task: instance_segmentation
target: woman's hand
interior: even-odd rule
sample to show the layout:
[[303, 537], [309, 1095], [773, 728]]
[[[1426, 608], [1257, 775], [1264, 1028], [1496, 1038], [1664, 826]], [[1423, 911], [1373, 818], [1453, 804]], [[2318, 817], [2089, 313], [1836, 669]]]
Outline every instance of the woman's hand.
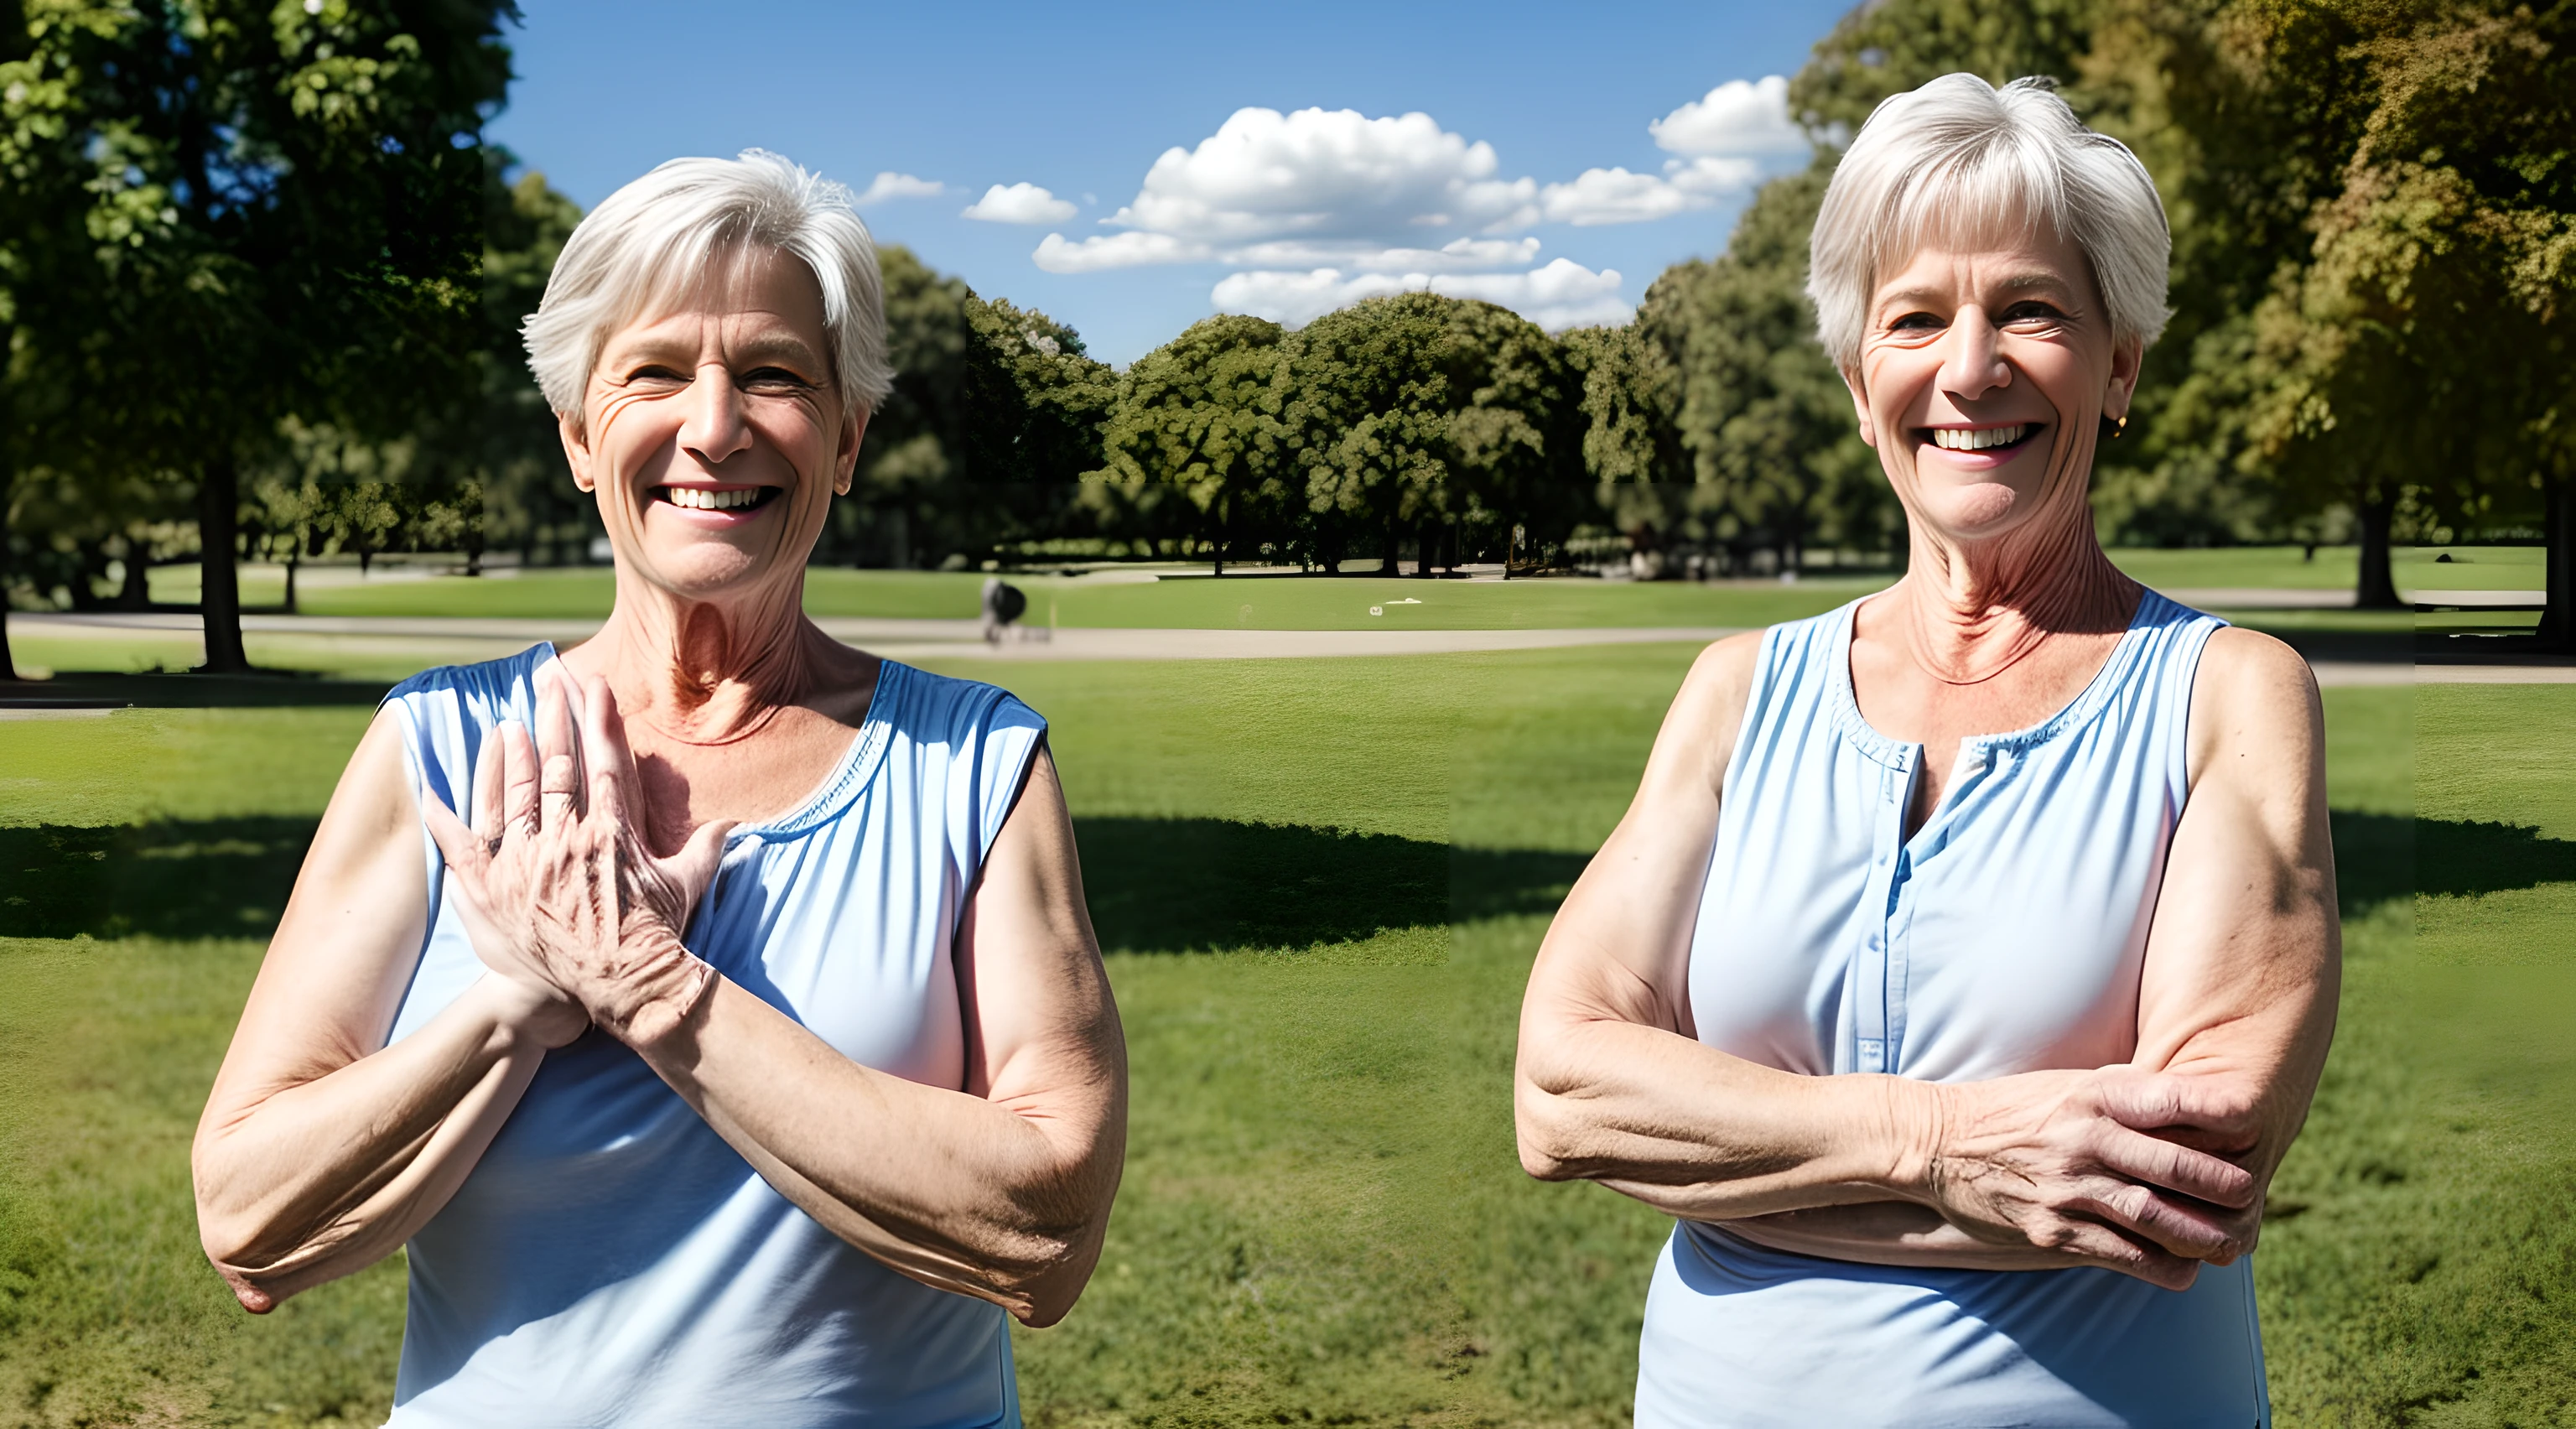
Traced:
[[[537, 675], [537, 743], [515, 725], [500, 726], [501, 759], [486, 758], [478, 775], [479, 828], [471, 829], [433, 798], [426, 807], [427, 824], [455, 878], [461, 910], [478, 957], [525, 997], [530, 1032], [560, 1046], [593, 1022], [630, 1045], [661, 1036], [685, 1018], [705, 991], [712, 972], [680, 942], [691, 912], [714, 877], [730, 822], [701, 825], [672, 859], [654, 857], [627, 810], [641, 810], [642, 793], [611, 693], [602, 679], [576, 688], [554, 663]], [[579, 696], [578, 732], [572, 703]]]
[[2241, 1151], [2251, 1143], [2246, 1109], [2214, 1079], [2150, 1074], [2126, 1066], [2091, 1071], [2049, 1071], [1932, 1087], [1935, 1117], [1919, 1179], [1921, 1200], [1964, 1234], [1993, 1245], [2026, 1246], [2115, 1269], [2175, 1290], [2189, 1287], [2201, 1262], [2225, 1264], [2251, 1249], [2259, 1222], [2260, 1189], [2255, 1175], [2215, 1153]]

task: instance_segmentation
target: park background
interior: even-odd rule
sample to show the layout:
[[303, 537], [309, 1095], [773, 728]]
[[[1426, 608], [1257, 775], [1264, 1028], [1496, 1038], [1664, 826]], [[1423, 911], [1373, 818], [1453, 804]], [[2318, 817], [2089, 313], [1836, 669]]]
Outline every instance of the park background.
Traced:
[[[882, 238], [898, 384], [810, 576], [809, 612], [869, 649], [1007, 685], [1049, 715], [1135, 1064], [1131, 1161], [1098, 1279], [1065, 1326], [1018, 1340], [1034, 1424], [1624, 1424], [1646, 1273], [1667, 1222], [1596, 1187], [1530, 1184], [1513, 1159], [1507, 1083], [1519, 986], [1549, 913], [1622, 809], [1664, 704], [1705, 639], [1829, 608], [1895, 578], [1903, 533], [1799, 296], [1806, 228], [1839, 145], [1879, 97], [1944, 71], [2044, 75], [2149, 163], [2175, 224], [2174, 308], [2128, 437], [2105, 446], [2095, 508], [2114, 557], [2140, 578], [2293, 641], [2321, 673], [2349, 962], [2342, 1030], [2314, 1118], [2275, 1188], [2257, 1276], [2282, 1423], [2491, 1425], [2576, 1423], [2576, 1060], [2569, 1052], [2576, 773], [2565, 758], [2571, 285], [2576, 287], [2576, 13], [2567, 5], [1885, 0], [1853, 12], [1642, 7], [1612, 15], [1641, 56], [1537, 33], [1538, 11], [1330, 16], [1294, 35], [1152, 7], [1076, 21], [1000, 6], [835, 31], [885, 82], [859, 138], [779, 101], [771, 67], [810, 76], [828, 6], [694, 39], [689, 103], [616, 102], [639, 58], [690, 34], [681, 8], [566, 6], [0, 3], [0, 493], [9, 662], [0, 718], [0, 1424], [376, 1423], [389, 1399], [403, 1288], [399, 1259], [250, 1320], [196, 1255], [184, 1154], [201, 1097], [330, 784], [389, 680], [595, 627], [611, 589], [514, 339], [579, 208], [658, 157], [764, 143], [851, 181]], [[1059, 118], [947, 151], [951, 92]], [[986, 646], [972, 628], [987, 571], [1028, 593], [1030, 637]], [[1314, 158], [1340, 145], [1403, 179], [1373, 187]], [[1266, 191], [1219, 162], [1246, 153], [1290, 177]], [[1037, 84], [1044, 58], [1106, 77]], [[1537, 116], [1496, 156], [1508, 112]]]

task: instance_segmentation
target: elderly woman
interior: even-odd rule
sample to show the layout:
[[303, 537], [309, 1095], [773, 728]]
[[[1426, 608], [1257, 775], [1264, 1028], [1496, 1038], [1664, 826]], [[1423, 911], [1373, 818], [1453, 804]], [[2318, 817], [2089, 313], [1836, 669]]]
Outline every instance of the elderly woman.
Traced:
[[577, 485], [594, 495], [617, 559], [614, 613], [589, 642], [415, 676], [389, 695], [330, 804], [210, 1099], [193, 1155], [204, 1246], [249, 1311], [409, 1248], [409, 1312], [392, 1424], [1016, 1425], [1019, 1421], [1005, 1313], [1036, 1326], [1062, 1318], [1091, 1274], [1122, 1161], [1124, 1046], [1081, 896], [1071, 830], [1039, 717], [999, 690], [886, 662], [835, 643], [802, 616], [803, 566], [888, 384], [875, 253], [845, 191], [769, 154], [669, 162], [603, 202], [569, 240], [526, 338]]
[[2269, 1415], [2249, 1267], [2266, 1183], [2301, 1123], [2330, 1041], [2339, 954], [2317, 694], [2295, 653], [2140, 588], [2098, 548], [2085, 493], [2098, 441], [2123, 425], [2145, 346], [2161, 327], [2169, 239], [2152, 181], [2125, 148], [2083, 127], [2044, 83], [1949, 76], [1883, 103], [1838, 166], [1812, 236], [1811, 293], [1860, 422], [1910, 520], [1910, 567], [1893, 588], [1823, 616], [1720, 642], [1701, 655], [1672, 706], [1630, 810], [1573, 890], [1539, 953], [1524, 1007], [1516, 1091], [1522, 1161], [1534, 1176], [1594, 1179], [1678, 1218], [1645, 1303], [1635, 1421], [1648, 1429], [1684, 1425], [2260, 1425]]

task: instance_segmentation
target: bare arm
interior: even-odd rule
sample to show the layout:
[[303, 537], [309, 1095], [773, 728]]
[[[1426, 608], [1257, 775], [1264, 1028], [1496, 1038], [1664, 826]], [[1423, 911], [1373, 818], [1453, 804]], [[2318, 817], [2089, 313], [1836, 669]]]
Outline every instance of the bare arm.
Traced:
[[851, 1062], [766, 1002], [730, 983], [719, 983], [689, 1019], [637, 1049], [776, 1188], [845, 1240], [922, 1283], [995, 1301], [1032, 1326], [1056, 1323], [1074, 1304], [1096, 1263], [1123, 1161], [1126, 1067], [1118, 1019], [1083, 905], [1072, 832], [1051, 760], [1040, 750], [1022, 796], [997, 837], [962, 922], [958, 958], [969, 1044], [968, 1084], [962, 1092], [919, 1084]]
[[[1742, 714], [1758, 637], [1738, 637], [1704, 653], [1674, 703], [1630, 812], [1579, 881], [1541, 948], [1524, 1007], [1516, 1099], [1524, 1168], [1545, 1179], [1591, 1178], [1681, 1218], [1733, 1222], [1797, 1211], [1796, 1225], [1868, 1226], [1862, 1257], [1892, 1263], [2019, 1268], [2080, 1263], [2106, 1264], [2166, 1284], [2188, 1284], [2194, 1255], [2224, 1250], [2229, 1233], [2202, 1200], [2238, 1205], [2251, 1189], [2243, 1169], [2129, 1127], [2113, 1114], [2171, 1090], [2133, 1074], [2035, 1073], [1959, 1089], [1886, 1076], [1801, 1077], [1734, 1058], [1694, 1040], [1687, 1007], [1688, 946], [1715, 833], [1722, 778]], [[1832, 1207], [1866, 1207], [1848, 1218], [1822, 1211]], [[2143, 1182], [2186, 1193], [2159, 1198]]]
[[496, 858], [453, 820], [433, 811], [430, 824], [458, 877], [477, 938], [514, 942], [503, 956], [527, 959], [586, 1009], [593, 1023], [634, 1049], [780, 1192], [851, 1244], [922, 1283], [991, 1300], [1031, 1325], [1053, 1324], [1072, 1307], [1096, 1262], [1123, 1160], [1125, 1088], [1124, 1040], [1081, 897], [1072, 832], [1051, 760], [1041, 748], [962, 913], [957, 960], [969, 1058], [964, 1090], [927, 1086], [860, 1065], [687, 952], [677, 930], [715, 867], [725, 827], [703, 825], [674, 860], [654, 860], [623, 813], [641, 795], [611, 692], [596, 680], [579, 692], [589, 805], [575, 809], [576, 772], [557, 686], [540, 685], [544, 817], [537, 838]]
[[[2115, 1114], [2127, 1126], [2224, 1157], [2249, 1173], [2250, 1188], [2241, 1206], [2200, 1208], [2229, 1233], [2205, 1258], [2222, 1265], [2252, 1247], [2259, 1232], [2261, 1194], [2303, 1121], [2330, 1043], [2339, 981], [2339, 930], [2324, 782], [2322, 715], [2311, 673], [2295, 653], [2265, 635], [2227, 629], [2213, 637], [2194, 687], [2191, 717], [2192, 795], [2170, 849], [2142, 978], [2136, 1069], [2171, 1075], [2138, 1086]], [[2012, 1249], [1986, 1243], [1921, 1206], [1881, 1205], [1775, 1216], [1736, 1226], [1739, 1233], [1775, 1248], [1891, 1264], [1946, 1265]], [[2033, 1266], [2065, 1263], [2056, 1252], [2032, 1251]], [[1977, 1116], [1971, 1092], [1951, 1110]]]
[[427, 909], [419, 826], [394, 714], [385, 712], [372, 724], [328, 806], [214, 1085], [193, 1146], [192, 1167], [203, 1247], [244, 1308], [261, 1314], [297, 1291], [370, 1265], [409, 1238], [453, 1193], [513, 1108], [548, 1046], [580, 1032], [580, 1014], [546, 990], [490, 974], [400, 1045], [384, 1043], [424, 934]]

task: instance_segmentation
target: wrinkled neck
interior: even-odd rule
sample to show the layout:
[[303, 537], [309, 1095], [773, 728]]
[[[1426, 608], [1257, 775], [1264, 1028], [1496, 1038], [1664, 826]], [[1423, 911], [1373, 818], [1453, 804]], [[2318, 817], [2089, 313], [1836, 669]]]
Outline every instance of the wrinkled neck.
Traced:
[[2107, 559], [2094, 532], [2087, 504], [2066, 502], [2045, 517], [1990, 540], [1956, 541], [1915, 523], [1910, 539], [1911, 560], [1906, 577], [1889, 593], [1915, 659], [1926, 672], [1950, 684], [1974, 684], [1998, 675], [2054, 636], [2117, 634], [2128, 628], [2140, 588]]
[[620, 569], [616, 606], [592, 645], [623, 713], [687, 744], [723, 744], [753, 733], [782, 707], [804, 701], [817, 690], [829, 639], [802, 614], [802, 574], [741, 596], [717, 600], [689, 600], [630, 576]]

